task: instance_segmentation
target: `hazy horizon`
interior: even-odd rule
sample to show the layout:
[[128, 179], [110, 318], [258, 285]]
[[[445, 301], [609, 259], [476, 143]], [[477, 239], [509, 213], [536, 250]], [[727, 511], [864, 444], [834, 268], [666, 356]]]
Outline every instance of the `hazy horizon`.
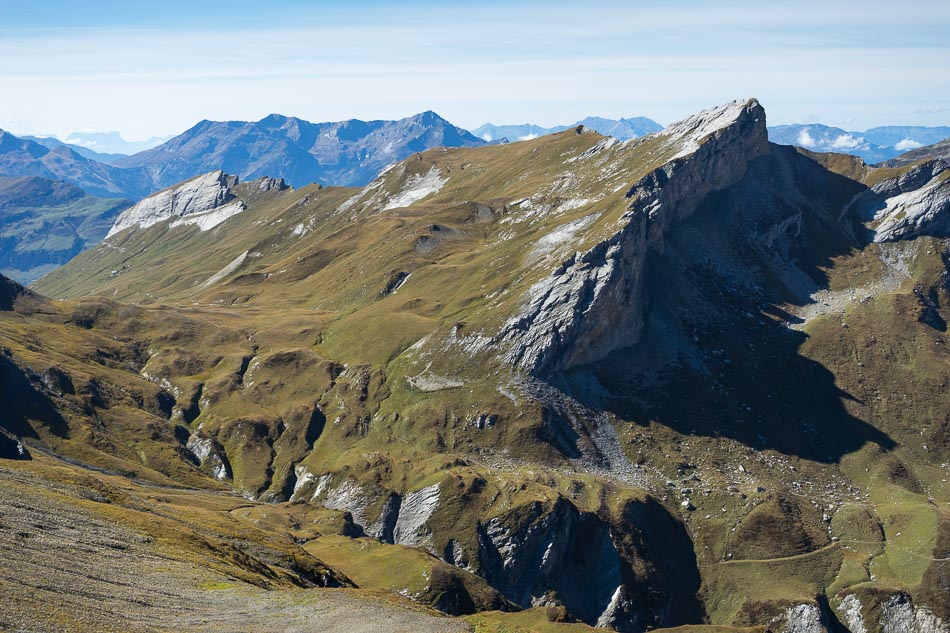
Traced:
[[559, 125], [594, 115], [612, 118], [646, 116], [664, 125], [704, 108], [739, 98], [758, 97], [768, 112], [769, 124], [818, 123], [858, 131], [883, 125], [950, 125], [950, 70], [938, 62], [950, 53], [950, 5], [927, 1], [908, 2], [898, 10], [882, 2], [842, 2], [830, 6], [810, 0], [790, 6], [726, 2], [713, 7], [697, 2], [596, 3], [579, 8], [566, 3], [483, 3], [477, 8], [448, 7], [420, 0], [395, 8], [380, 2], [288, 2], [263, 8], [250, 1], [202, 3], [199, 7], [175, 0], [151, 7], [99, 1], [75, 5], [59, 1], [35, 1], [27, 7], [0, 6], [0, 87], [7, 98], [0, 104], [0, 128], [22, 135], [68, 136], [78, 131], [119, 132], [128, 142], [179, 134], [201, 120], [258, 120], [274, 112], [316, 122], [351, 119], [397, 119], [430, 109], [467, 130], [485, 123]]

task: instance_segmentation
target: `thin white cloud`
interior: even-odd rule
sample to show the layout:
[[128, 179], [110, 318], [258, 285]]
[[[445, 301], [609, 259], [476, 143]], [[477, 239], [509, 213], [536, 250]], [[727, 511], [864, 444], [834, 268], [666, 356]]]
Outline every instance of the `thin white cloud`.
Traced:
[[914, 140], [910, 139], [903, 139], [894, 145], [894, 149], [898, 151], [907, 151], [919, 148], [923, 146], [923, 144]]
[[834, 139], [830, 144], [830, 148], [837, 150], [851, 150], [869, 147], [865, 139], [848, 134], [841, 134]]
[[[807, 0], [790, 6], [773, 4], [751, 12], [743, 2], [691, 3], [688, 12], [652, 4], [572, 7], [556, 4], [542, 12], [525, 5], [476, 11], [458, 8], [390, 10], [360, 23], [334, 24], [333, 16], [298, 27], [231, 30], [187, 29], [66, 29], [34, 36], [0, 37], [0, 120], [19, 129], [64, 134], [80, 128], [117, 129], [130, 139], [178, 133], [201, 119], [257, 119], [275, 111], [314, 120], [399, 117], [431, 108], [466, 128], [488, 121], [526, 120], [541, 125], [560, 124], [594, 114], [613, 117], [647, 115], [665, 124], [709, 105], [755, 95], [767, 107], [770, 123], [799, 121], [816, 110], [824, 120], [854, 118], [857, 129], [913, 116], [923, 103], [934, 111], [917, 114], [919, 123], [947, 123], [941, 104], [950, 103], [950, 65], [920, 66], [919, 59], [942, 59], [950, 55], [950, 41], [939, 33], [950, 31], [950, 9], [946, 3], [916, 2], [896, 14], [884, 3], [844, 2], [826, 6]], [[938, 34], [905, 44], [874, 34], [884, 28], [919, 35], [923, 25]], [[890, 77], [887, 94], [880, 90], [880, 76]]]
[[809, 133], [807, 128], [803, 128], [799, 133], [797, 139], [797, 144], [803, 147], [811, 148], [818, 146], [815, 140]]

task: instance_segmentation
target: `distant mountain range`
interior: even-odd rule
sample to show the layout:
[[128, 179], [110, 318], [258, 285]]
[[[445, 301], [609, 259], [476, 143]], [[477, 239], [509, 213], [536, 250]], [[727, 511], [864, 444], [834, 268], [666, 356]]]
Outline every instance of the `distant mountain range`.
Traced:
[[374, 179], [381, 169], [414, 153], [438, 146], [479, 146], [487, 143], [429, 111], [397, 121], [349, 121], [319, 124], [273, 114], [257, 122], [203, 122], [158, 147], [132, 156], [100, 153], [51, 138], [20, 138], [0, 130], [0, 213], [0, 271], [23, 283], [29, 283], [104, 238], [119, 211], [145, 196], [201, 174], [224, 168], [246, 180], [274, 175], [297, 187], [316, 182], [333, 185], [363, 185]]
[[547, 128], [532, 124], [510, 125], [496, 125], [487, 123], [473, 130], [474, 135], [489, 142], [505, 139], [512, 141], [526, 140], [558, 132], [581, 125], [588, 129], [623, 140], [638, 138], [662, 130], [663, 126], [646, 117], [622, 118], [618, 120], [598, 117], [589, 117], [569, 125], [562, 125]]
[[899, 167], [907, 165], [923, 160], [934, 159], [938, 159], [950, 162], [950, 137], [937, 143], [912, 150], [901, 155], [884, 163], [885, 167]]
[[53, 137], [21, 136], [21, 139], [31, 141], [49, 149], [55, 149], [59, 147], [65, 147], [82, 156], [89, 159], [108, 164], [112, 163], [116, 160], [128, 155], [120, 153], [101, 153], [90, 148], [65, 142]]
[[109, 197], [139, 199], [158, 189], [143, 169], [123, 169], [83, 156], [68, 145], [51, 143], [52, 149], [32, 140], [19, 138], [0, 129], [0, 176], [33, 176], [66, 182], [81, 188], [90, 195]]
[[115, 131], [108, 132], [74, 132], [65, 137], [64, 142], [71, 145], [85, 148], [103, 154], [130, 155], [150, 149], [170, 139], [172, 136], [158, 137], [153, 137], [143, 141], [128, 141]]
[[[532, 124], [512, 125], [485, 124], [468, 133], [429, 110], [401, 120], [315, 122], [274, 114], [255, 122], [206, 120], [157, 146], [129, 156], [120, 152], [156, 142], [157, 138], [137, 144], [125, 141], [117, 132], [74, 134], [64, 141], [55, 138], [17, 137], [0, 130], [0, 175], [41, 177], [68, 182], [84, 189], [89, 195], [138, 199], [182, 181], [220, 168], [245, 180], [266, 176], [281, 177], [295, 188], [314, 182], [326, 185], [357, 186], [370, 182], [381, 169], [414, 153], [435, 147], [471, 147], [504, 140], [519, 141], [562, 131], [579, 125], [625, 141], [662, 130], [662, 125], [646, 117], [611, 119], [592, 116], [568, 125], [545, 127]], [[890, 160], [908, 151], [950, 138], [950, 127], [886, 126], [858, 132], [817, 124], [796, 124], [768, 127], [770, 140], [816, 151], [851, 153], [872, 164]]]
[[[893, 159], [908, 151], [933, 144], [950, 137], [950, 126], [937, 127], [915, 126], [886, 126], [873, 128], [863, 132], [850, 131], [820, 124], [793, 124], [768, 127], [770, 141], [779, 144], [799, 146], [813, 151], [845, 153], [858, 156], [870, 165]], [[623, 140], [644, 136], [662, 130], [663, 126], [648, 118], [642, 117], [614, 119], [589, 117], [570, 125], [544, 127], [532, 124], [508, 125], [496, 125], [488, 123], [472, 130], [473, 134], [488, 142], [525, 140], [565, 130], [578, 125]]]
[[221, 122], [203, 121], [182, 134], [153, 149], [116, 161], [118, 167], [143, 168], [160, 189], [199, 174], [219, 169], [238, 175], [244, 180], [267, 176], [283, 178], [288, 184], [297, 187], [313, 183], [347, 186], [362, 185], [371, 181], [381, 169], [414, 153], [435, 147], [467, 147], [484, 145], [485, 141], [450, 123], [430, 110], [398, 121], [368, 121], [352, 120], [330, 123], [313, 123], [297, 118], [274, 114], [255, 122]]
[[49, 149], [65, 146], [82, 156], [100, 162], [111, 164], [121, 158], [150, 149], [166, 141], [171, 137], [154, 137], [145, 141], [134, 142], [124, 140], [118, 132], [76, 132], [67, 136], [65, 140], [51, 136], [41, 136], [23, 135], [18, 138], [32, 141]]
[[30, 283], [101, 240], [106, 234], [121, 211], [131, 205], [130, 201], [118, 198], [101, 198], [88, 195], [81, 189], [73, 185], [40, 177], [0, 177], [0, 272], [24, 284]]
[[273, 114], [257, 122], [222, 122], [204, 121], [159, 146], [131, 156], [105, 154], [50, 138], [20, 138], [0, 130], [0, 176], [35, 176], [68, 182], [93, 195], [137, 199], [192, 177], [222, 168], [244, 180], [265, 176], [283, 177], [288, 184], [298, 187], [315, 182], [326, 185], [363, 185], [372, 180], [381, 169], [414, 153], [435, 147], [466, 147], [484, 145], [485, 141], [450, 123], [433, 112], [429, 111], [395, 121], [368, 121], [352, 120], [329, 123], [313, 123], [297, 118]]
[[802, 147], [813, 151], [846, 153], [859, 156], [869, 164], [879, 163], [896, 157], [911, 150], [936, 143], [950, 137], [950, 127], [898, 126], [888, 126], [873, 128], [863, 132], [848, 131], [840, 128], [816, 124], [794, 124], [768, 127], [769, 139], [775, 143]]

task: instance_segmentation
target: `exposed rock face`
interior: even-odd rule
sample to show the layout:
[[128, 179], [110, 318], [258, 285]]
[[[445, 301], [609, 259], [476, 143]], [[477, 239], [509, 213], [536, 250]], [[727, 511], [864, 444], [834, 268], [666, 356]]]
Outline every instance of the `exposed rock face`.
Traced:
[[914, 605], [908, 596], [903, 594], [897, 594], [888, 599], [882, 606], [880, 625], [880, 633], [946, 633], [950, 630], [950, 626], [941, 619], [926, 609]]
[[950, 174], [947, 163], [939, 159], [913, 168], [899, 178], [885, 183], [874, 189], [880, 195], [887, 196], [882, 209], [874, 217], [881, 220], [875, 231], [874, 242], [889, 242], [927, 235], [935, 237], [950, 237]]
[[[303, 467], [296, 467], [297, 482], [291, 500], [307, 498], [313, 501], [321, 500], [323, 507], [350, 512], [354, 523], [370, 536], [384, 542], [428, 549], [432, 547], [431, 532], [425, 524], [438, 508], [440, 499], [440, 487], [438, 483], [401, 495], [394, 492], [388, 493], [359, 484], [348, 479], [333, 483], [331, 474], [316, 477]], [[369, 508], [380, 501], [386, 495], [377, 517], [373, 520], [367, 513]]]
[[487, 521], [481, 528], [480, 573], [510, 600], [525, 607], [529, 607], [552, 592], [569, 611], [584, 622], [594, 624], [603, 618], [615, 626], [631, 619], [632, 614], [624, 613], [621, 587], [623, 583], [621, 558], [612, 540], [609, 528], [597, 516], [580, 511], [568, 501], [561, 498], [548, 513], [538, 504], [522, 524], [498, 518]]
[[636, 614], [636, 606], [635, 602], [624, 585], [619, 585], [612, 597], [610, 602], [600, 616], [594, 626], [600, 628], [607, 628], [617, 630], [622, 630], [629, 627], [631, 623], [630, 614]]
[[434, 484], [418, 491], [408, 493], [402, 499], [398, 509], [398, 518], [393, 529], [392, 538], [394, 543], [411, 546], [425, 546], [429, 533], [425, 524], [437, 508], [439, 503], [440, 491], [439, 484]]
[[0, 428], [0, 459], [10, 459], [27, 460], [31, 459], [31, 455], [27, 449], [19, 439], [2, 428]]
[[189, 436], [186, 447], [195, 457], [203, 468], [209, 469], [217, 481], [223, 481], [231, 476], [230, 469], [225, 458], [213, 439], [195, 434]]
[[162, 191], [143, 200], [120, 215], [106, 237], [110, 237], [130, 227], [145, 228], [167, 220], [175, 220], [171, 225], [194, 224], [203, 230], [208, 230], [228, 218], [244, 210], [245, 206], [240, 200], [236, 200], [233, 191], [238, 182], [238, 178], [218, 170], [195, 178], [173, 188]]
[[45, 388], [55, 395], [60, 396], [67, 394], [75, 394], [75, 389], [72, 380], [68, 373], [56, 367], [50, 367], [39, 374], [40, 381]]
[[919, 189], [947, 170], [948, 166], [947, 162], [943, 160], [931, 160], [912, 167], [896, 178], [885, 180], [874, 185], [871, 189], [875, 194], [891, 197], [905, 193], [909, 193]]
[[[681, 526], [655, 502], [633, 502], [625, 509], [622, 521], [613, 523], [595, 513], [583, 511], [563, 496], [550, 503], [536, 501], [520, 506], [503, 515], [481, 520], [473, 527], [468, 521], [453, 525], [443, 513], [435, 523], [430, 519], [456, 504], [451, 491], [438, 483], [402, 494], [346, 477], [327, 474], [317, 476], [298, 465], [292, 501], [308, 501], [349, 513], [350, 521], [365, 535], [378, 540], [427, 550], [448, 563], [482, 577], [507, 599], [522, 606], [561, 606], [577, 619], [624, 632], [641, 631], [646, 626], [670, 625], [696, 617], [691, 603], [682, 599], [694, 595], [700, 584], [694, 560], [683, 560], [684, 553], [692, 554], [692, 546]], [[640, 576], [643, 568], [654, 570], [662, 578], [657, 584], [655, 576]]]
[[841, 602], [840, 609], [845, 623], [851, 633], [868, 633], [862, 614], [862, 606], [859, 598], [854, 594], [849, 594]]
[[819, 606], [815, 604], [800, 604], [789, 608], [785, 611], [783, 619], [782, 633], [827, 633], [826, 625]]
[[283, 178], [262, 177], [255, 181], [255, 183], [261, 192], [268, 192], [273, 190], [282, 191], [289, 188]]
[[642, 287], [645, 260], [650, 249], [662, 249], [664, 233], [669, 226], [688, 216], [706, 195], [737, 182], [745, 172], [747, 164], [768, 149], [765, 112], [755, 99], [707, 110], [675, 124], [657, 135], [663, 142], [663, 150], [673, 156], [663, 167], [655, 170], [632, 186], [627, 196], [631, 201], [618, 232], [585, 252], [579, 252], [567, 259], [549, 276], [532, 287], [521, 313], [507, 323], [498, 337], [507, 347], [506, 360], [536, 374], [560, 370], [601, 359], [614, 350], [635, 344], [641, 337], [643, 325]]
[[414, 174], [409, 177], [402, 191], [391, 198], [383, 208], [383, 210], [410, 206], [430, 195], [439, 191], [446, 182], [437, 169], [433, 168], [425, 174]]

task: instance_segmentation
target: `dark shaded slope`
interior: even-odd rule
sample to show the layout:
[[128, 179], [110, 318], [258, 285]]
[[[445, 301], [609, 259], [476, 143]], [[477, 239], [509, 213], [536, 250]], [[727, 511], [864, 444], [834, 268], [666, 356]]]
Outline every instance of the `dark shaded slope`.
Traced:
[[858, 245], [852, 243], [846, 227], [839, 224], [836, 213], [864, 186], [828, 171], [793, 149], [770, 145], [770, 152], [752, 162], [744, 178], [736, 185], [707, 197], [687, 221], [670, 229], [662, 253], [654, 253], [648, 261], [646, 330], [642, 344], [595, 364], [572, 379], [590, 371], [609, 391], [617, 414], [645, 423], [651, 419], [685, 434], [733, 438], [759, 450], [771, 449], [817, 461], [836, 461], [869, 441], [890, 449], [895, 443], [886, 434], [848, 413], [841, 400], [851, 397], [836, 386], [836, 378], [828, 369], [798, 352], [807, 335], [786, 326], [799, 320], [776, 307], [787, 302], [802, 303], [813, 289], [828, 285], [823, 270], [836, 257], [852, 252]]

